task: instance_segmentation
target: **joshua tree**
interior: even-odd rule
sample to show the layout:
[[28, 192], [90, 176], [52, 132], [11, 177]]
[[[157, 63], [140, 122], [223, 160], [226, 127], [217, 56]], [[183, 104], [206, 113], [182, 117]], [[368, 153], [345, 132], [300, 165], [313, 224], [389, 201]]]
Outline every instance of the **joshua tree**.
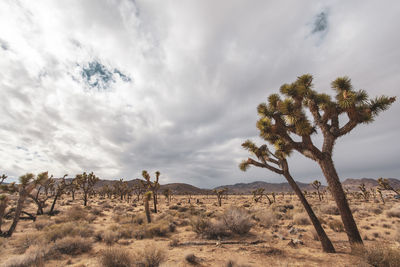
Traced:
[[142, 175], [146, 181], [140, 180], [145, 188], [146, 186], [148, 190], [152, 192], [153, 198], [154, 209], [154, 213], [157, 213], [157, 193], [159, 189], [160, 185], [158, 181], [159, 181], [160, 172], [158, 171], [156, 171], [156, 180], [153, 182], [150, 181], [150, 176], [146, 170], [144, 170], [142, 171]]
[[[7, 185], [1, 185], [1, 189], [9, 193], [13, 193], [18, 192], [18, 198], [14, 215], [12, 223], [8, 231], [4, 232], [0, 232], [0, 236], [7, 237], [11, 237], [19, 221], [25, 201], [28, 196], [32, 191], [41, 181], [42, 177], [36, 177], [31, 172], [20, 177], [19, 176], [19, 180], [20, 184], [17, 185], [14, 183]], [[7, 206], [7, 200], [4, 199], [7, 197], [2, 197], [1, 205]]]
[[79, 187], [83, 192], [83, 196], [84, 206], [87, 206], [88, 199], [89, 193], [91, 193], [95, 184], [99, 181], [99, 178], [95, 176], [93, 172], [92, 172], [88, 174], [85, 172], [82, 174], [80, 174], [76, 175], [76, 180], [77, 184]]
[[[359, 124], [370, 123], [380, 112], [389, 108], [396, 98], [384, 96], [369, 100], [367, 92], [363, 90], [356, 91], [352, 88], [351, 80], [347, 77], [341, 77], [332, 82], [332, 87], [337, 93], [334, 100], [329, 95], [313, 90], [313, 77], [307, 74], [297, 78], [294, 83], [281, 85], [280, 92], [285, 98], [281, 98], [280, 94], [273, 94], [268, 97], [268, 103], [263, 103], [258, 106], [258, 112], [260, 116], [257, 126], [260, 131], [260, 136], [270, 143], [279, 146], [283, 145], [297, 151], [318, 163], [331, 189], [333, 197], [337, 205], [350, 243], [363, 243], [347, 201], [332, 158], [334, 145], [337, 139], [349, 133]], [[323, 136], [323, 148], [319, 148], [313, 143], [312, 136], [317, 133], [319, 128]], [[344, 123], [338, 123], [346, 116], [348, 117]]]
[[124, 197], [128, 192], [128, 186], [127, 182], [124, 182], [123, 179], [121, 179], [118, 181], [113, 185], [115, 194], [117, 194], [120, 198], [121, 202], [122, 201]]
[[256, 156], [257, 160], [249, 158], [240, 164], [240, 169], [245, 171], [252, 165], [258, 167], [265, 168], [271, 171], [284, 176], [300, 200], [306, 211], [316, 231], [323, 248], [324, 252], [332, 253], [336, 252], [330, 240], [326, 234], [314, 212], [298, 186], [290, 174], [288, 164], [286, 158], [290, 153], [291, 149], [282, 143], [273, 154], [265, 144], [258, 148], [254, 143], [248, 140], [241, 145], [251, 153]]
[[317, 190], [318, 196], [320, 201], [322, 200], [321, 197], [320, 191], [319, 189], [321, 185], [321, 182], [317, 180], [316, 180], [312, 183], [311, 184], [314, 188], [315, 189]]
[[79, 188], [78, 182], [76, 178], [75, 178], [71, 180], [70, 181], [70, 182], [66, 184], [67, 186], [67, 191], [71, 193], [72, 200], [75, 200], [75, 192], [80, 189]]
[[37, 176], [40, 182], [35, 189], [29, 194], [29, 198], [31, 198], [36, 204], [38, 208], [36, 214], [39, 215], [43, 215], [44, 213], [43, 209], [46, 205], [47, 200], [51, 197], [52, 197], [51, 192], [55, 185], [55, 179], [54, 181], [52, 174], [49, 178], [48, 172], [44, 172], [37, 175]]
[[145, 187], [142, 183], [138, 183], [133, 186], [133, 191], [134, 193], [137, 197], [137, 201], [141, 200], [140, 199], [140, 196], [146, 192]]
[[362, 182], [359, 186], [360, 192], [361, 190], [361, 195], [363, 196], [364, 200], [368, 201], [369, 199], [369, 193], [367, 189], [365, 188], [365, 184], [363, 183]]
[[215, 194], [216, 192], [218, 203], [218, 204], [221, 208], [222, 202], [222, 198], [225, 192], [227, 192], [228, 189], [226, 188], [217, 190], [214, 190]]
[[276, 196], [275, 192], [272, 192], [271, 194], [273, 198], [273, 201], [275, 204], [276, 200]]
[[380, 196], [381, 199], [383, 204], [385, 204], [384, 197], [383, 197], [381, 189], [378, 187], [376, 190]]
[[265, 189], [263, 188], [258, 188], [252, 191], [253, 196], [253, 200], [256, 202], [259, 202], [262, 198], [264, 194]]
[[389, 180], [386, 178], [379, 178], [378, 181], [379, 186], [380, 190], [388, 190], [392, 191], [397, 194], [395, 195], [400, 195], [400, 189], [395, 189], [389, 184]]
[[52, 191], [53, 201], [50, 209], [49, 212], [50, 215], [54, 213], [54, 210], [56, 202], [65, 192], [65, 190], [67, 187], [67, 185], [65, 181], [67, 174], [64, 175], [64, 176], [58, 184], [52, 188]]
[[163, 190], [163, 195], [164, 195], [166, 199], [168, 204], [167, 205], [171, 204], [170, 203], [171, 193], [172, 195], [172, 193], [170, 188], [167, 188]]

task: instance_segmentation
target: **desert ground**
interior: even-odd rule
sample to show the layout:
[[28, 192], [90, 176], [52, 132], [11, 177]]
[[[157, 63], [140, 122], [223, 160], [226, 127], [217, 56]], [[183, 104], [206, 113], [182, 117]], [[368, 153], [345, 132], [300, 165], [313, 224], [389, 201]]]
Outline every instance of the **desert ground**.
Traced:
[[[75, 196], [75, 200], [64, 194], [56, 209], [60, 212], [54, 216], [42, 215], [37, 217], [36, 221], [28, 220], [20, 221], [12, 237], [0, 239], [1, 266], [162, 266], [372, 266], [376, 257], [389, 257], [391, 262], [399, 263], [400, 231], [400, 201], [387, 197], [385, 205], [377, 199], [364, 200], [350, 198], [350, 205], [368, 251], [358, 254], [356, 250], [351, 251], [338, 211], [331, 196], [327, 195], [321, 202], [316, 195], [311, 194], [307, 196], [328, 235], [331, 239], [337, 252], [333, 254], [323, 253], [320, 244], [306, 213], [295, 195], [286, 194], [277, 194], [275, 203], [269, 205], [266, 197], [256, 203], [250, 195], [225, 195], [220, 208], [215, 195], [172, 196], [169, 204], [164, 196], [158, 196], [158, 213], [151, 213], [152, 222], [147, 224], [143, 201], [134, 199], [128, 202], [117, 197], [110, 198], [96, 196], [89, 199], [88, 207], [84, 207], [80, 195]], [[25, 210], [35, 213], [36, 207], [33, 202], [28, 201]], [[11, 220], [6, 220], [2, 226], [3, 230], [7, 228]], [[152, 200], [149, 207], [153, 207]]]

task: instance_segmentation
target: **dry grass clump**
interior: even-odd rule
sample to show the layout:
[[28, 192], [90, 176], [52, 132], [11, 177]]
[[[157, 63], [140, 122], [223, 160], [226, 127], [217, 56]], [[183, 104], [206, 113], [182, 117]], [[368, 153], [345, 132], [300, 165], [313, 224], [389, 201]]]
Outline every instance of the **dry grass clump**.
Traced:
[[7, 260], [2, 267], [25, 267], [40, 266], [44, 266], [44, 262], [48, 259], [50, 255], [50, 251], [48, 247], [46, 246], [39, 246], [35, 245], [33, 246], [32, 246], [27, 250], [25, 254], [15, 256]]
[[213, 220], [213, 221], [206, 217], [202, 216], [198, 216], [193, 219], [191, 223], [193, 231], [205, 238], [210, 239], [217, 239], [222, 237], [226, 237], [231, 235], [225, 223], [219, 220]]
[[15, 250], [16, 253], [21, 254], [25, 252], [30, 246], [35, 245], [43, 244], [45, 241], [43, 235], [40, 233], [36, 232], [34, 233], [29, 233], [18, 236], [16, 240], [13, 243]]
[[329, 220], [328, 225], [333, 231], [338, 232], [344, 232], [344, 226], [342, 222], [336, 219], [334, 219], [330, 221]]
[[293, 220], [295, 224], [300, 225], [310, 225], [311, 223], [307, 214], [305, 213], [297, 213], [296, 215], [295, 213]]
[[254, 215], [253, 214], [253, 219], [259, 222], [260, 226], [264, 227], [265, 228], [269, 228], [276, 224], [277, 224], [278, 220], [276, 213], [270, 210], [259, 210], [261, 211], [256, 211]]
[[41, 216], [35, 221], [34, 226], [36, 230], [41, 230], [46, 227], [54, 224], [54, 223], [50, 218], [49, 216]]
[[229, 207], [224, 213], [222, 217], [222, 219], [225, 224], [229, 230], [236, 234], [244, 234], [248, 233], [253, 225], [250, 219], [250, 217], [246, 210], [239, 208], [233, 207]]
[[44, 229], [45, 233], [44, 234], [45, 238], [50, 241], [54, 241], [58, 239], [60, 239], [67, 236], [75, 236], [88, 237], [92, 236], [94, 232], [92, 228], [89, 224], [81, 222], [82, 223], [70, 222], [66, 222], [68, 223], [56, 224], [52, 225]]
[[353, 251], [352, 253], [360, 257], [362, 261], [376, 267], [393, 267], [400, 266], [400, 250], [391, 247], [385, 244], [379, 243], [374, 243], [373, 246], [367, 246], [365, 247], [361, 246], [357, 246], [353, 247]]
[[101, 238], [106, 244], [110, 246], [119, 240], [119, 234], [113, 231], [109, 230], [108, 230], [101, 234]]
[[134, 260], [133, 256], [128, 250], [120, 248], [109, 248], [111, 249], [103, 250], [100, 254], [101, 256], [99, 260], [101, 266], [104, 267], [129, 267], [134, 266]]
[[189, 264], [194, 265], [198, 265], [199, 263], [199, 259], [192, 253], [188, 254], [185, 257], [185, 259]]
[[393, 217], [400, 218], [400, 206], [395, 206], [393, 207], [389, 210], [386, 212], [386, 214], [388, 217]]
[[144, 249], [136, 253], [135, 257], [136, 259], [136, 264], [137, 266], [150, 267], [157, 267], [163, 262], [167, 259], [165, 250], [157, 246], [153, 243], [146, 245]]
[[92, 247], [92, 243], [90, 240], [77, 236], [72, 237], [68, 236], [59, 240], [57, 240], [52, 248], [54, 251], [62, 254], [73, 255], [77, 255], [90, 251]]
[[78, 221], [82, 221], [93, 222], [96, 218], [96, 216], [89, 213], [87, 209], [82, 208], [81, 206], [75, 205], [76, 206], [72, 206], [65, 212], [64, 216], [63, 216], [58, 219], [62, 221], [60, 222]]
[[335, 215], [339, 215], [339, 211], [336, 205], [334, 204], [330, 204], [326, 205], [323, 205], [320, 207], [320, 211], [324, 214]]

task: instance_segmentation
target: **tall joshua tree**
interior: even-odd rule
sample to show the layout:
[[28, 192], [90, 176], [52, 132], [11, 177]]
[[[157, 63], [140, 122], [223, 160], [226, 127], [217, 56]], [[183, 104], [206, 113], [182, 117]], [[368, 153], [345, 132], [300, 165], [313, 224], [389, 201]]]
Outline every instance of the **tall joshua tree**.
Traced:
[[314, 180], [312, 184], [311, 182], [312, 187], [317, 190], [318, 196], [320, 201], [322, 200], [321, 198], [321, 194], [319, 189], [321, 185], [321, 182], [317, 180], [315, 180], [315, 182]]
[[[258, 111], [260, 118], [256, 124], [260, 132], [260, 136], [270, 143], [278, 146], [282, 144], [297, 151], [318, 163], [327, 181], [333, 197], [337, 205], [350, 243], [363, 243], [350, 209], [332, 158], [334, 145], [337, 139], [349, 133], [358, 125], [371, 122], [380, 112], [386, 110], [395, 101], [395, 97], [381, 96], [370, 100], [365, 90], [355, 91], [352, 86], [351, 81], [348, 77], [340, 77], [332, 82], [332, 88], [337, 92], [334, 100], [330, 95], [313, 91], [313, 77], [308, 74], [298, 77], [296, 81], [290, 84], [285, 84], [280, 87], [280, 92], [284, 97], [278, 94], [273, 94], [268, 97], [268, 103], [263, 103], [258, 106]], [[318, 128], [323, 134], [323, 144], [320, 149], [312, 142], [312, 136], [317, 133]], [[339, 123], [345, 117], [345, 122]]]
[[146, 181], [140, 180], [142, 182], [143, 186], [148, 188], [148, 190], [152, 192], [153, 198], [154, 209], [154, 213], [157, 213], [157, 193], [160, 187], [159, 180], [160, 172], [158, 171], [156, 171], [156, 178], [154, 182], [151, 182], [150, 180], [150, 176], [146, 170], [144, 170], [142, 171], [142, 175]]
[[80, 174], [76, 175], [76, 181], [80, 189], [82, 189], [83, 193], [83, 196], [84, 206], [87, 206], [88, 199], [89, 193], [91, 193], [95, 184], [99, 181], [99, 178], [95, 176], [93, 172], [92, 172], [88, 174], [85, 172], [82, 174]]
[[291, 152], [293, 150], [288, 146], [286, 146], [281, 142], [273, 154], [268, 148], [266, 144], [259, 147], [249, 140], [248, 140], [241, 145], [255, 156], [256, 156], [257, 160], [250, 158], [241, 162], [240, 167], [241, 170], [246, 171], [251, 164], [258, 167], [265, 168], [271, 171], [284, 176], [300, 200], [304, 207], [316, 231], [322, 246], [324, 252], [332, 253], [336, 252], [330, 240], [326, 234], [314, 212], [298, 186], [290, 174], [288, 164], [286, 158]]

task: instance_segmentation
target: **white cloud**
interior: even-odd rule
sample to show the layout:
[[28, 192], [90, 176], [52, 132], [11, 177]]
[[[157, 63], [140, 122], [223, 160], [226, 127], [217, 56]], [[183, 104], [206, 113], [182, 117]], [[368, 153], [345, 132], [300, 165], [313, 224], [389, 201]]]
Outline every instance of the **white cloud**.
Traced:
[[[338, 76], [347, 75], [351, 77], [356, 87], [365, 89], [373, 96], [381, 94], [398, 95], [400, 42], [397, 32], [399, 4], [394, 1], [379, 3], [373, 1], [351, 2], [328, 1], [317, 5], [312, 1], [298, 3], [288, 2], [196, 1], [177, 2], [116, 0], [112, 1], [1, 1], [0, 6], [0, 63], [0, 139], [1, 171], [12, 176], [47, 170], [56, 175], [93, 171], [101, 177], [109, 179], [122, 177], [128, 179], [139, 177], [141, 170], [162, 171], [161, 182], [187, 182], [204, 187], [256, 179], [280, 180], [274, 175], [258, 169], [242, 174], [237, 167], [238, 160], [248, 156], [240, 147], [241, 140], [256, 137], [256, 106], [283, 83], [292, 81], [302, 73], [314, 73], [317, 88], [328, 92], [330, 82]], [[395, 157], [400, 145], [392, 141], [400, 132], [396, 117], [400, 107], [396, 104], [373, 124], [361, 127], [338, 143], [335, 152], [336, 165], [342, 177], [353, 176], [398, 176], [400, 171]], [[81, 76], [82, 66], [87, 66], [91, 62], [99, 62], [112, 72], [115, 68], [132, 79], [129, 83], [114, 75], [115, 81], [107, 84], [107, 90], [89, 90]], [[316, 164], [296, 155], [290, 160], [292, 173], [301, 180], [309, 181], [321, 175]], [[315, 17], [326, 9], [328, 26], [323, 39], [312, 33]]]

